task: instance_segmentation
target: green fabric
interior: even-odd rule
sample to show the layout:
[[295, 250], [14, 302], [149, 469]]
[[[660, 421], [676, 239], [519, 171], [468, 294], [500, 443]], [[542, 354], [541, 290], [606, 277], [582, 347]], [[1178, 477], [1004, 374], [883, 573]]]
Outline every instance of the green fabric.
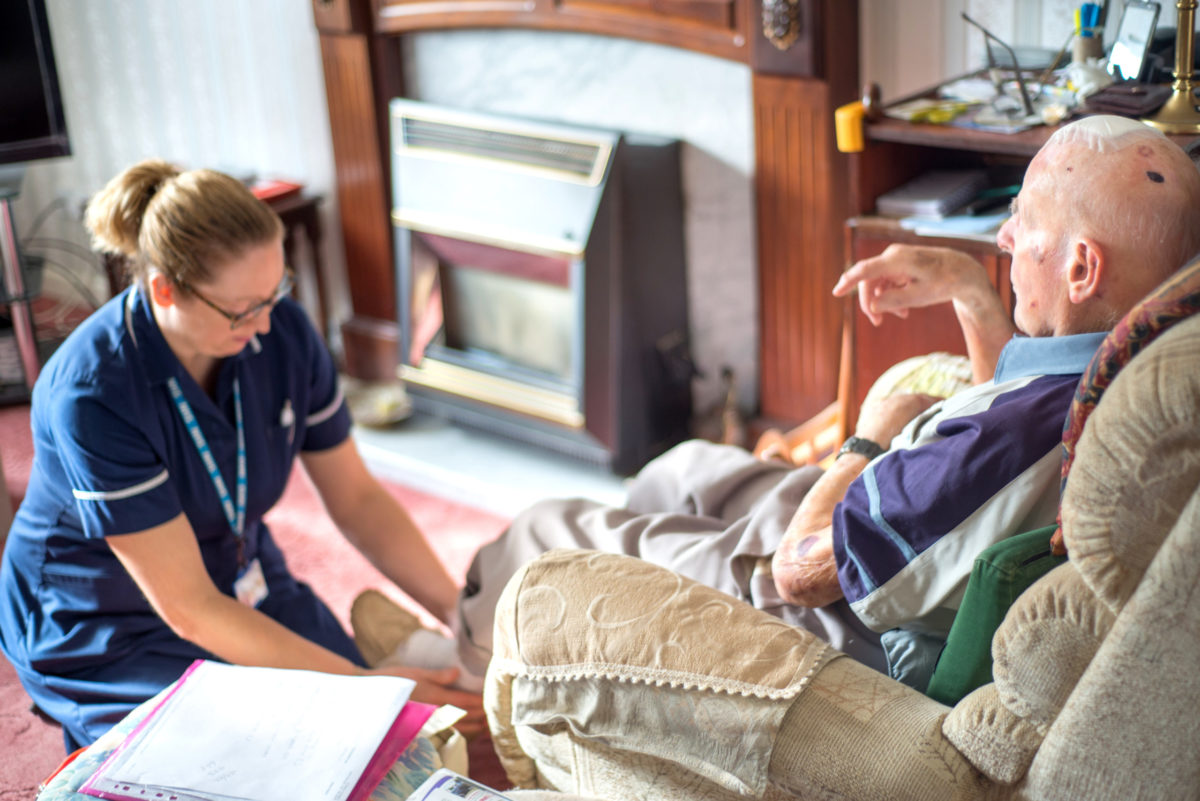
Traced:
[[1066, 561], [1067, 557], [1051, 555], [1049, 541], [1056, 527], [1052, 525], [1006, 539], [989, 547], [976, 558], [963, 599], [926, 691], [929, 697], [951, 706], [973, 690], [993, 680], [991, 646], [993, 637], [1011, 605], [1028, 586], [1055, 567]]

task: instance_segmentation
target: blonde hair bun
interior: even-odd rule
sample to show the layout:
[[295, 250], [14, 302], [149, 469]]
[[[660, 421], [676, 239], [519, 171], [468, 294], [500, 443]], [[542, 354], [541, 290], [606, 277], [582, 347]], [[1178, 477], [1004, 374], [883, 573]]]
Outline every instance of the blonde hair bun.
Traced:
[[135, 280], [143, 280], [153, 268], [182, 286], [202, 285], [211, 278], [213, 271], [251, 247], [282, 237], [283, 229], [278, 216], [239, 180], [223, 173], [206, 169], [183, 170], [165, 161], [153, 158], [133, 165], [112, 179], [89, 203], [85, 219], [96, 249], [125, 256], [127, 273]]
[[159, 159], [149, 159], [134, 165], [111, 179], [88, 203], [84, 222], [91, 233], [94, 247], [102, 252], [117, 253], [131, 257], [139, 253], [139, 234], [146, 210], [155, 195], [163, 184], [181, 174], [179, 167]]

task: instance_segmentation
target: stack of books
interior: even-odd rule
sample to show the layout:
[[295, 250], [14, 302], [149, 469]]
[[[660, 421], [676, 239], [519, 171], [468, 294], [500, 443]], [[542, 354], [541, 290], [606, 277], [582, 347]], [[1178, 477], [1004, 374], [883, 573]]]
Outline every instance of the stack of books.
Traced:
[[889, 216], [900, 217], [920, 216], [930, 219], [937, 219], [952, 213], [967, 204], [989, 185], [987, 174], [984, 170], [937, 170], [926, 172], [909, 182], [882, 194], [875, 200], [878, 213]]

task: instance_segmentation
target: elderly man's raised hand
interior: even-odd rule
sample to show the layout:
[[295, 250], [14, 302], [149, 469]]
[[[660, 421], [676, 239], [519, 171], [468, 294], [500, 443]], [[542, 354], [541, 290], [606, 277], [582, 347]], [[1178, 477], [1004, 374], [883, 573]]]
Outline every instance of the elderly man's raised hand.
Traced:
[[982, 265], [963, 252], [947, 248], [899, 244], [892, 244], [880, 255], [857, 262], [841, 276], [833, 290], [833, 295], [842, 297], [857, 288], [860, 308], [874, 325], [880, 325], [886, 312], [905, 318], [909, 309], [956, 301], [969, 304], [987, 303], [991, 298], [1000, 303]]
[[857, 289], [860, 308], [875, 326], [882, 324], [885, 313], [904, 318], [910, 309], [951, 302], [961, 327], [972, 366], [973, 378], [978, 383], [991, 378], [1001, 351], [1016, 331], [1009, 314], [982, 265], [966, 253], [947, 248], [892, 243], [881, 255], [857, 262], [840, 277], [833, 290], [835, 296], [842, 297]]

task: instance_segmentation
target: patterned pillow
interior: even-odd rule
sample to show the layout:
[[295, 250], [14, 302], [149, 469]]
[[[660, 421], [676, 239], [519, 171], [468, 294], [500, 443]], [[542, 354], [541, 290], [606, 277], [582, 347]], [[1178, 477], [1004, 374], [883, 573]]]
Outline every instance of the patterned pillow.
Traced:
[[1150, 562], [1200, 484], [1200, 314], [1173, 326], [1127, 365], [1106, 390], [1103, 401], [1095, 407], [1074, 450], [1074, 460], [1061, 503], [1062, 530], [1071, 559], [1096, 595], [1116, 613], [1138, 586]]
[[1168, 529], [1200, 477], [1200, 375], [1195, 356], [1200, 350], [1200, 263], [1199, 258], [1173, 275], [1127, 314], [1108, 335], [1082, 377], [1064, 429], [1062, 474], [1063, 498], [1054, 545], [1071, 548], [1072, 558], [1100, 598], [1116, 610], [1131, 592]]
[[887, 369], [874, 383], [866, 395], [864, 403], [880, 400], [896, 393], [919, 393], [945, 398], [972, 385], [972, 373], [969, 361], [966, 357], [945, 352], [935, 352], [929, 354], [906, 359]]

